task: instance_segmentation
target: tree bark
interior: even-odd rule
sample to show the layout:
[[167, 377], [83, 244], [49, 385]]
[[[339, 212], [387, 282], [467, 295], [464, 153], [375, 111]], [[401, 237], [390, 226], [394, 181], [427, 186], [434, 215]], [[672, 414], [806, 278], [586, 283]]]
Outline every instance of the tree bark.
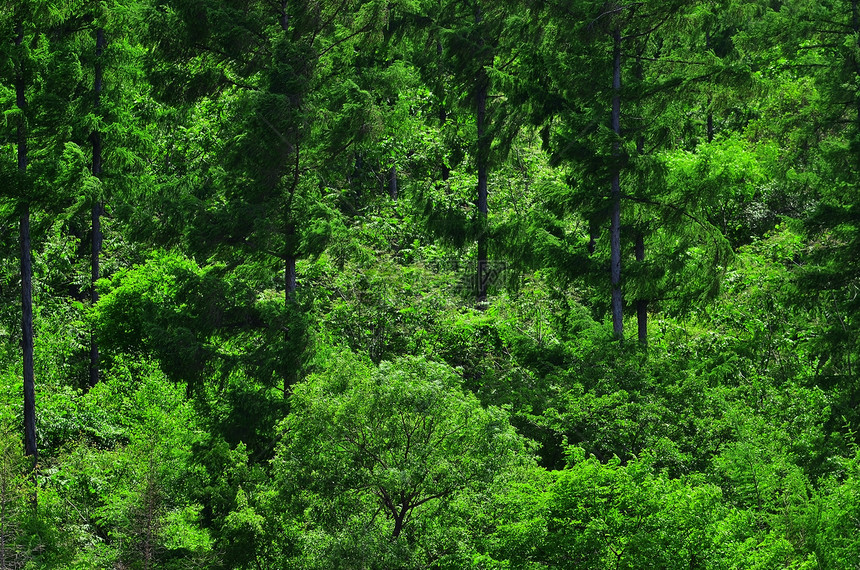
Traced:
[[287, 242], [289, 242], [287, 255], [285, 262], [285, 299], [287, 303], [294, 301], [294, 297], [297, 288], [296, 259], [293, 242], [295, 234], [295, 225], [292, 223], [288, 223], [286, 229]]
[[[638, 333], [638, 339], [641, 344], [647, 344], [647, 337], [648, 299], [641, 298], [636, 301]], [[636, 236], [635, 249], [635, 259], [640, 265], [644, 262], [645, 258], [644, 236], [642, 232], [638, 232]]]
[[[488, 179], [489, 141], [486, 135], [486, 109], [489, 79], [482, 65], [478, 73], [477, 82], [476, 105], [477, 133], [477, 158], [478, 180], [477, 194], [478, 226], [477, 295], [477, 303], [479, 308], [485, 305], [487, 298], [487, 281], [489, 273], [488, 260]], [[476, 24], [480, 24], [482, 20], [481, 8], [477, 8], [475, 18]], [[482, 40], [479, 45], [484, 45]]]
[[[91, 214], [92, 231], [91, 250], [91, 303], [94, 307], [99, 302], [99, 295], [95, 284], [100, 277], [100, 257], [103, 245], [103, 236], [101, 228], [101, 216], [104, 206], [101, 198], [97, 197], [93, 204]], [[100, 116], [101, 96], [103, 85], [103, 74], [102, 55], [105, 44], [104, 29], [100, 27], [96, 33], [96, 52], [94, 90], [94, 105], [96, 116]], [[90, 388], [98, 383], [100, 374], [100, 356], [95, 334], [91, 332], [89, 383]], [[97, 129], [92, 132], [93, 155], [92, 160], [92, 173], [94, 177], [101, 178], [102, 170], [102, 143], [101, 132]]]
[[396, 166], [392, 165], [389, 170], [389, 195], [392, 201], [397, 201], [398, 195], [398, 184], [397, 171]]
[[[23, 369], [24, 409], [25, 455], [32, 456], [34, 469], [38, 459], [38, 452], [36, 442], [34, 372], [34, 342], [32, 288], [32, 266], [30, 232], [30, 214], [29, 197], [24, 197], [22, 202], [19, 230], [21, 277], [22, 285], [22, 347]], [[27, 138], [25, 113], [26, 103], [23, 69], [23, 62], [19, 61], [16, 70], [16, 104], [21, 114], [17, 128], [17, 148], [18, 168], [22, 183], [25, 178], [28, 164]], [[23, 28], [19, 23], [14, 46], [20, 48], [23, 41]]]
[[[707, 133], [707, 139], [708, 143], [712, 143], [714, 136], [714, 132], [713, 113], [711, 107], [712, 101], [712, 97], [709, 93], [708, 100], [707, 127], [706, 125]], [[711, 46], [710, 33], [706, 30], [706, 49], [710, 50]]]
[[[36, 441], [35, 406], [33, 306], [32, 297], [32, 265], [30, 231], [30, 212], [29, 197], [22, 197], [19, 231], [21, 279], [22, 285], [22, 349], [24, 405], [24, 439], [25, 455], [32, 457], [34, 471], [38, 460], [38, 453]], [[21, 182], [25, 179], [28, 163], [27, 137], [25, 112], [26, 104], [23, 64], [19, 59], [16, 68], [16, 104], [21, 114], [17, 127], [17, 150], [18, 168]], [[20, 49], [23, 42], [23, 26], [19, 24], [16, 30], [15, 46]]]
[[620, 213], [621, 200], [620, 183], [620, 139], [621, 73], [621, 31], [618, 27], [613, 33], [613, 91], [611, 121], [611, 126], [615, 136], [612, 149], [615, 162], [612, 172], [611, 191], [610, 258], [611, 294], [611, 307], [614, 336], [619, 339], [623, 339], [623, 323], [621, 282]]
[[[858, 38], [855, 44], [858, 49], [860, 49], [860, 22], [860, 9], [858, 9], [858, 4], [857, 0], [852, 0], [852, 27], [855, 37]], [[855, 104], [857, 112], [857, 121], [856, 125], [859, 131], [860, 129], [860, 97], [858, 97], [855, 90]], [[857, 60], [855, 55], [854, 67], [855, 65], [855, 75], [860, 76], [860, 61]]]
[[[440, 95], [439, 108], [439, 115], [440, 127], [444, 126], [447, 121], [447, 114], [444, 103], [444, 99]], [[448, 181], [450, 174], [450, 170], [443, 158], [441, 169], [442, 181]], [[437, 40], [437, 55], [440, 62], [442, 61], [443, 49], [441, 40]]]
[[[644, 298], [640, 297], [636, 302], [638, 340], [640, 344], [647, 345], [647, 340], [648, 300]], [[641, 268], [645, 259], [645, 241], [644, 229], [640, 229], [636, 232], [634, 252], [635, 259]], [[644, 136], [640, 133], [637, 138], [636, 146], [637, 156], [644, 156], [645, 142]], [[634, 71], [637, 81], [641, 83], [644, 77], [644, 71], [640, 60], [637, 64]]]

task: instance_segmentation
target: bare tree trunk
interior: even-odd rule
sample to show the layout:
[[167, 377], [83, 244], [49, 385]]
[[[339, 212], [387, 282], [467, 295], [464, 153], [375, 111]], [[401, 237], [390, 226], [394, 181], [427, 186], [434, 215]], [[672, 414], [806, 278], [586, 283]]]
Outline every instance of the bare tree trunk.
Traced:
[[620, 168], [618, 163], [620, 155], [621, 57], [621, 31], [618, 27], [613, 33], [614, 46], [613, 79], [613, 90], [611, 124], [615, 137], [613, 144], [613, 155], [616, 159], [616, 163], [613, 167], [611, 187], [610, 260], [611, 286], [611, 308], [613, 324], [613, 333], [617, 339], [623, 339], [623, 323], [621, 281], [620, 214], [621, 199], [620, 184]]
[[[477, 291], [477, 303], [479, 308], [486, 304], [487, 294], [487, 281], [489, 273], [488, 260], [488, 166], [490, 141], [486, 138], [486, 108], [489, 78], [482, 66], [477, 79], [476, 109], [477, 121], [477, 162], [478, 176], [477, 199], [478, 220], [479, 224], [478, 230]], [[476, 24], [480, 24], [482, 20], [481, 8], [477, 8], [475, 18]]]
[[[708, 100], [707, 127], [707, 139], [708, 143], [712, 143], [714, 136], [714, 132], [713, 113], [711, 109], [712, 98], [709, 93]], [[706, 49], [710, 50], [711, 47], [710, 32], [706, 30]]]
[[[444, 99], [440, 98], [439, 107], [439, 114], [440, 128], [447, 122], [447, 113], [444, 104]], [[441, 167], [441, 175], [443, 181], [447, 181], [450, 175], [450, 169], [443, 159]], [[440, 61], [442, 60], [443, 50], [441, 40], [437, 40], [437, 55]]]
[[[91, 247], [91, 302], [94, 307], [99, 302], [99, 295], [95, 284], [100, 277], [100, 257], [103, 245], [103, 237], [101, 229], [101, 216], [104, 205], [100, 198], [96, 198], [91, 211], [92, 234]], [[105, 41], [103, 28], [98, 28], [97, 33], [94, 90], [94, 106], [97, 117], [100, 113], [101, 103], [100, 99], [103, 86], [103, 74], [102, 57]], [[99, 380], [100, 370], [99, 366], [100, 356], [95, 334], [91, 332], [89, 387], [95, 386]], [[93, 155], [92, 160], [92, 173], [94, 177], [101, 178], [102, 170], [102, 142], [101, 133], [97, 128], [92, 134]]]
[[[21, 276], [22, 286], [22, 346], [23, 368], [25, 455], [33, 457], [32, 467], [34, 471], [38, 461], [38, 453], [36, 441], [34, 373], [34, 341], [32, 287], [32, 266], [30, 232], [30, 209], [27, 196], [21, 206], [19, 231]], [[23, 69], [23, 62], [19, 61], [16, 70], [16, 103], [21, 114], [17, 129], [17, 148], [18, 168], [22, 181], [26, 175], [28, 163], [26, 120], [26, 102]], [[20, 48], [23, 41], [23, 29], [20, 23], [16, 31], [15, 46]]]
[[[641, 298], [636, 301], [638, 333], [638, 339], [641, 344], [647, 344], [647, 337], [648, 299]], [[635, 260], [640, 263], [644, 262], [645, 258], [644, 235], [640, 232], [636, 235], [635, 250]]]
[[398, 197], [398, 183], [397, 170], [395, 165], [392, 165], [389, 170], [389, 195], [392, 201], [396, 201]]
[[[647, 345], [647, 340], [648, 300], [644, 298], [640, 297], [636, 302], [638, 340], [640, 344]], [[644, 229], [640, 228], [636, 233], [634, 250], [635, 259], [640, 267], [644, 266], [645, 254], [645, 238]], [[636, 148], [638, 157], [644, 155], [645, 150], [645, 140], [641, 132], [637, 138]], [[644, 76], [643, 68], [640, 60], [637, 64], [634, 71], [637, 80], [641, 83]]]
[[[293, 244], [291, 243], [285, 262], [285, 299], [287, 303], [293, 302], [297, 287], [296, 260]], [[287, 240], [292, 243], [295, 235], [295, 224], [289, 223], [286, 229]]]
[[[854, 34], [858, 38], [855, 44], [858, 49], [860, 49], [860, 29], [860, 9], [858, 9], [858, 4], [857, 0], [852, 0], [852, 27]], [[855, 104], [857, 108], [857, 121], [856, 125], [859, 131], [860, 129], [860, 97], [855, 97], [856, 99]], [[855, 68], [855, 75], [860, 76], [860, 62], [855, 58], [854, 64]]]

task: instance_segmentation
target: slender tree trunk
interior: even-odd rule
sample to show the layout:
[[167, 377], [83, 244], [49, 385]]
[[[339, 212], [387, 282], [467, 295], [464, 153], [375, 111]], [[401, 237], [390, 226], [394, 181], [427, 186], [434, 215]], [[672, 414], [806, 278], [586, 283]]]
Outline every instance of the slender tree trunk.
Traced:
[[290, 18], [287, 12], [288, 0], [284, 0], [281, 2], [280, 11], [279, 24], [284, 32], [288, 31], [289, 27]]
[[[292, 182], [284, 206], [284, 234], [285, 239], [284, 256], [284, 278], [286, 315], [291, 316], [296, 308], [297, 270], [298, 247], [296, 241], [296, 227], [293, 212], [293, 202], [299, 187], [301, 173], [300, 166], [300, 143], [298, 130], [292, 129], [290, 135], [291, 150], [288, 146], [284, 156], [285, 161], [290, 152], [294, 153], [294, 162], [292, 166]], [[295, 350], [288, 350], [283, 358], [285, 363], [283, 373], [283, 396], [288, 397], [290, 386], [298, 380], [299, 361]], [[284, 34], [289, 35], [290, 18], [287, 10], [289, 6], [289, 0], [282, 0], [280, 6], [281, 10], [278, 22]], [[288, 322], [284, 327], [284, 348], [301, 341], [291, 331]], [[298, 109], [301, 104], [301, 93], [292, 93], [290, 97], [291, 103]]]
[[392, 165], [389, 170], [389, 182], [388, 187], [389, 191], [389, 195], [392, 201], [397, 201], [398, 195], [398, 182], [397, 171], [396, 166]]
[[[295, 241], [296, 229], [291, 210], [293, 197], [298, 188], [299, 172], [299, 166], [298, 143], [295, 148], [296, 156], [293, 185], [287, 205], [285, 214], [287, 218], [284, 230], [285, 234], [285, 256], [284, 277], [286, 314], [290, 315], [296, 304], [295, 294], [297, 289], [297, 273], [296, 269], [297, 257], [297, 250]], [[283, 374], [283, 392], [285, 399], [289, 393], [290, 386], [298, 380], [298, 359], [293, 356], [291, 351], [287, 351], [285, 358], [286, 362]], [[291, 332], [288, 323], [284, 328], [284, 346], [288, 347], [291, 342], [296, 343], [297, 339], [291, 337]]]
[[[100, 197], [95, 199], [91, 213], [92, 230], [91, 251], [91, 302], [94, 307], [99, 302], [99, 295], [95, 284], [100, 277], [100, 259], [103, 243], [103, 237], [101, 229], [101, 216], [104, 206]], [[94, 106], [97, 116], [100, 116], [101, 98], [103, 83], [103, 72], [102, 57], [105, 41], [103, 28], [98, 28], [96, 35], [96, 52], [94, 90]], [[94, 386], [99, 382], [100, 369], [99, 365], [100, 357], [98, 345], [94, 333], [91, 333], [89, 383], [90, 387]], [[102, 140], [101, 133], [97, 128], [92, 134], [93, 155], [92, 160], [92, 173], [94, 177], [101, 178], [102, 170]]]
[[30, 230], [30, 213], [29, 204], [23, 203], [20, 221], [20, 233], [22, 293], [23, 372], [24, 404], [25, 454], [33, 457], [34, 467], [38, 459], [38, 453], [36, 443], [35, 413], [34, 346], [32, 287], [32, 272]]
[[[860, 51], [860, 9], [857, 0], [852, 0], [852, 28], [855, 36], [858, 38], [855, 45]], [[859, 132], [860, 130], [860, 99], [855, 90], [855, 104], [857, 112], [857, 118], [856, 126]], [[857, 60], [855, 55], [854, 67], [855, 65], [855, 75], [860, 76], [860, 61]]]
[[[293, 302], [297, 288], [296, 259], [294, 248], [291, 243], [289, 247], [289, 251], [285, 261], [285, 298], [287, 303]], [[292, 242], [295, 235], [295, 224], [289, 223], [286, 229], [287, 241]]]
[[[444, 103], [444, 99], [440, 96], [439, 109], [439, 117], [440, 127], [444, 126], [447, 121], [447, 114]], [[447, 181], [450, 175], [450, 170], [444, 159], [441, 166], [441, 175], [443, 181]], [[441, 40], [437, 40], [437, 55], [440, 62], [442, 61], [443, 49]]]
[[[476, 103], [477, 127], [477, 166], [478, 172], [477, 205], [479, 227], [478, 231], [477, 290], [477, 302], [479, 307], [483, 307], [487, 299], [487, 282], [489, 273], [488, 258], [488, 166], [490, 142], [486, 135], [486, 109], [489, 79], [482, 66], [478, 72], [477, 83]], [[476, 24], [480, 24], [482, 20], [481, 8], [477, 8], [475, 18]]]
[[[709, 109], [707, 117], [707, 142], [710, 143], [712, 142], [714, 137], [714, 133], [713, 114], [711, 110]], [[709, 95], [709, 106], [711, 101], [711, 97]]]
[[[450, 176], [450, 169], [448, 165], [444, 159], [443, 160], [441, 166], [441, 176], [443, 181], [447, 181]], [[444, 125], [447, 120], [447, 113], [444, 106], [440, 106], [439, 115], [440, 125]]]
[[[708, 143], [712, 143], [714, 136], [714, 132], [713, 113], [711, 107], [712, 101], [712, 97], [709, 93], [708, 98], [707, 129], [707, 139]], [[711, 46], [711, 42], [710, 35], [709, 31], [706, 31], [706, 49], [710, 50]]]
[[[636, 302], [638, 341], [643, 345], [647, 345], [647, 336], [648, 300], [644, 298], [640, 297]], [[641, 268], [645, 259], [645, 230], [641, 228], [636, 232], [634, 252], [635, 259]], [[645, 149], [645, 141], [644, 136], [640, 133], [637, 138], [636, 150], [638, 157], [644, 155]], [[637, 80], [641, 85], [644, 75], [643, 68], [640, 60], [635, 67], [635, 75]]]
[[486, 85], [484, 84], [479, 88], [477, 105], [478, 109], [478, 190], [477, 204], [479, 228], [478, 241], [478, 269], [477, 274], [478, 282], [477, 301], [479, 305], [485, 303], [487, 299], [488, 249], [488, 170], [486, 153], [485, 128], [484, 124], [486, 109]]
[[618, 162], [620, 158], [620, 145], [621, 67], [621, 32], [619, 27], [613, 34], [614, 45], [613, 80], [613, 90], [611, 124], [615, 137], [613, 144], [613, 155], [616, 159], [616, 163], [613, 167], [611, 187], [610, 260], [611, 286], [611, 308], [613, 324], [613, 333], [617, 339], [623, 339], [623, 323], [621, 282], [620, 213], [621, 200], [620, 183], [620, 168]]
[[[22, 346], [23, 368], [25, 455], [33, 457], [32, 467], [35, 469], [38, 459], [35, 418], [34, 341], [32, 288], [32, 264], [30, 234], [30, 212], [29, 197], [25, 197], [21, 206], [19, 231], [22, 292]], [[21, 114], [17, 128], [17, 148], [18, 168], [22, 182], [25, 178], [28, 164], [26, 121], [26, 102], [23, 69], [23, 62], [19, 60], [16, 70], [16, 103]], [[23, 26], [18, 24], [15, 45], [19, 49], [23, 41]]]
[[[300, 165], [299, 144], [296, 139], [293, 143], [293, 150], [295, 157], [293, 168], [293, 178], [285, 210], [285, 241], [286, 241], [284, 282], [285, 286], [285, 301], [287, 305], [293, 302], [297, 285], [296, 272], [296, 253], [295, 236], [296, 230], [291, 211], [293, 199], [298, 189], [300, 174]], [[285, 34], [289, 32], [290, 17], [287, 12], [288, 0], [281, 0], [279, 24]]]
[[[648, 299], [641, 298], [636, 301], [638, 333], [638, 339], [640, 343], [647, 344]], [[636, 234], [635, 251], [635, 259], [640, 264], [644, 263], [645, 257], [644, 234], [640, 232]]]

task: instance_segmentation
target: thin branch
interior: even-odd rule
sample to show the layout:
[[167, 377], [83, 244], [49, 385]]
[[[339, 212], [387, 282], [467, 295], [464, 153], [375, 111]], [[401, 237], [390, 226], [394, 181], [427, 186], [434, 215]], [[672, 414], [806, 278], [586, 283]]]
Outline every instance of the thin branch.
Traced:
[[640, 33], [628, 36], [621, 37], [621, 41], [624, 41], [635, 38], [649, 35], [658, 29], [669, 20], [669, 19], [673, 14], [673, 12], [669, 12], [666, 17], [659, 21], [655, 26], [650, 29]]
[[664, 62], [673, 63], [685, 64], [692, 65], [700, 65], [705, 66], [711, 64], [708, 62], [703, 62], [684, 60], [661, 58], [648, 57], [639, 55], [640, 56], [628, 56], [632, 59], [642, 61]]
[[334, 20], [347, 3], [348, 0], [344, 0], [336, 9], [332, 15], [327, 21], [322, 24], [314, 31], [311, 42], [312, 44], [316, 39], [317, 35], [328, 27]]
[[675, 211], [687, 218], [693, 221], [701, 227], [707, 230], [711, 229], [708, 224], [681, 207], [670, 204], [624, 194], [621, 198], [638, 203], [646, 204], [670, 209]]
[[[644, 2], [634, 2], [625, 6], [619, 6], [613, 9], [605, 11], [599, 15], [587, 25], [590, 30], [601, 18], [611, 15], [619, 13], [632, 8], [635, 6], [639, 6], [644, 5]], [[571, 13], [568, 8], [568, 13]]]
[[372, 23], [369, 23], [364, 26], [355, 32], [345, 37], [338, 40], [329, 46], [318, 54], [318, 58], [320, 58], [328, 52], [335, 48], [340, 44], [362, 33], [364, 33], [370, 30], [372, 26]]

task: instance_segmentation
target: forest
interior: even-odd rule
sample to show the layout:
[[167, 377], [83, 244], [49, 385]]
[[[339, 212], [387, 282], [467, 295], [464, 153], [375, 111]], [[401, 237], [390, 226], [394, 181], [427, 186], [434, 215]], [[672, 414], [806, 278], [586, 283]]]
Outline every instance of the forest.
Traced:
[[8, 0], [0, 6], [0, 405], [0, 569], [11, 569], [774, 569], [856, 569], [860, 563], [860, 5], [852, 0]]

